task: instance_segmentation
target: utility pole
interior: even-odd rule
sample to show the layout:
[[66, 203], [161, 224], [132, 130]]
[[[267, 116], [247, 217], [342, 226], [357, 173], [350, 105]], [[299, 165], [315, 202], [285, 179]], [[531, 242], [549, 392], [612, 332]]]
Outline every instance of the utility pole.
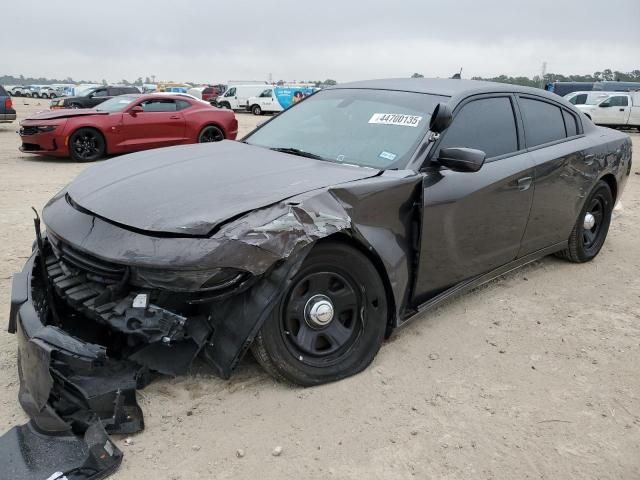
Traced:
[[547, 62], [545, 61], [543, 61], [541, 71], [540, 84], [540, 88], [544, 89], [545, 83], [545, 76], [547, 72]]

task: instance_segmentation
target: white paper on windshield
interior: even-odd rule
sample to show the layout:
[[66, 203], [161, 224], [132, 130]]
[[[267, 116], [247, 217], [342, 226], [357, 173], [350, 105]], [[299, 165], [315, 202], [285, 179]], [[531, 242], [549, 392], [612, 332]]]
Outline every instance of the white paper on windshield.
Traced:
[[402, 114], [386, 113], [374, 113], [368, 123], [371, 124], [393, 125], [411, 127], [418, 127], [423, 117], [419, 116]]

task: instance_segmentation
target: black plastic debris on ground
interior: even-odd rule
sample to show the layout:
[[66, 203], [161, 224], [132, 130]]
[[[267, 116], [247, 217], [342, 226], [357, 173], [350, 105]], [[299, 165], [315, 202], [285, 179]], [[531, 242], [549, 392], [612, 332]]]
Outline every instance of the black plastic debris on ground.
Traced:
[[93, 480], [102, 479], [113, 473], [119, 466], [122, 460], [122, 452], [113, 444], [99, 421], [88, 428], [83, 436], [73, 435], [53, 435], [39, 432], [32, 421], [24, 425], [14, 427], [0, 438], [0, 479], [5, 480]]

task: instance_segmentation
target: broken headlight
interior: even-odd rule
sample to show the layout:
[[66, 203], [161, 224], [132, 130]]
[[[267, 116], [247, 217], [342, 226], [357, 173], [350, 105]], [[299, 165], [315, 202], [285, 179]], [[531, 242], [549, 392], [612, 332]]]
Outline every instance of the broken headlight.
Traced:
[[249, 278], [250, 274], [243, 270], [225, 267], [208, 270], [166, 270], [137, 268], [133, 274], [133, 283], [143, 286], [178, 292], [179, 291], [186, 292], [217, 291], [231, 288], [242, 283], [245, 280]]

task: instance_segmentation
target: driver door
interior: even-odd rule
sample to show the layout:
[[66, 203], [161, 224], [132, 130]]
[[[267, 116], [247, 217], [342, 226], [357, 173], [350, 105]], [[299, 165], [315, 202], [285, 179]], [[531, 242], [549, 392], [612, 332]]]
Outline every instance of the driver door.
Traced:
[[593, 113], [593, 121], [599, 124], [610, 125], [626, 125], [630, 113], [629, 98], [627, 95], [614, 95], [601, 102]]
[[441, 135], [439, 142], [434, 146], [432, 160], [436, 159], [441, 148], [464, 147], [477, 149], [486, 152], [485, 165], [477, 172], [455, 172], [435, 165], [426, 169], [423, 184], [423, 211], [420, 254], [415, 292], [418, 302], [422, 302], [459, 282], [490, 271], [516, 259], [526, 227], [533, 198], [534, 162], [525, 149], [521, 121], [517, 115], [512, 96], [506, 94], [475, 97], [456, 109], [452, 123]]
[[[169, 146], [183, 143], [185, 139], [186, 122], [182, 113], [178, 109], [178, 104], [173, 98], [156, 98], [136, 103], [123, 115], [123, 140], [122, 147], [128, 151], [132, 151]], [[143, 107], [143, 112], [133, 114], [132, 109], [136, 106]]]

